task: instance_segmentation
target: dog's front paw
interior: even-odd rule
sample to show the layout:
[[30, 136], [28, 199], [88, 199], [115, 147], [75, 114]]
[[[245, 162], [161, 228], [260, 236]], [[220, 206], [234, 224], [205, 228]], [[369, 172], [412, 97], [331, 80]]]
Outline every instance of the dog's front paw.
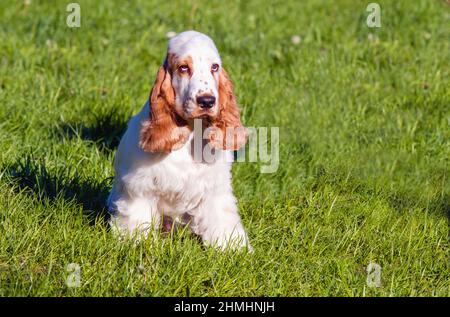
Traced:
[[214, 235], [204, 238], [205, 245], [214, 247], [222, 251], [226, 251], [231, 250], [231, 251], [242, 250], [242, 251], [247, 250], [250, 254], [254, 251], [248, 240], [247, 235], [243, 229], [241, 230], [236, 230], [230, 233], [224, 233], [220, 235]]

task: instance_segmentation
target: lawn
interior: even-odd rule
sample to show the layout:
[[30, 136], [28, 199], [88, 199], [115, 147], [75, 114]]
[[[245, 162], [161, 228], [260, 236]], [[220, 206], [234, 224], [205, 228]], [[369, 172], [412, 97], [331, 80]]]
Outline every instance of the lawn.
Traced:
[[[366, 23], [368, 1], [100, 1], [80, 0], [81, 28], [69, 28], [66, 23], [68, 1], [31, 1], [0, 1], [0, 296], [450, 296], [449, 227], [450, 197], [450, 105], [449, 39], [450, 5], [444, 1], [381, 1], [381, 28], [369, 28]], [[221, 54], [224, 66], [234, 81], [244, 124], [255, 127], [280, 127], [279, 166], [275, 174], [260, 173], [261, 162], [240, 162], [233, 165], [233, 187], [255, 253], [223, 253], [203, 247], [196, 236], [184, 229], [139, 242], [119, 241], [105, 225], [105, 202], [114, 174], [112, 163], [118, 142], [129, 118], [140, 110], [146, 99], [166, 49], [168, 32], [178, 32], [192, 28], [212, 36]], [[372, 283], [374, 274], [367, 265], [378, 267], [378, 283]]]

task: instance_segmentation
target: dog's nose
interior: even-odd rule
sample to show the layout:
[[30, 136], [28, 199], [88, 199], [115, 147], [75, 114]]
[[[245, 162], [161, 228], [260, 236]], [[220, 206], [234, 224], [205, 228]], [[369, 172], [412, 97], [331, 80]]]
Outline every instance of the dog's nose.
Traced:
[[216, 99], [214, 96], [210, 95], [201, 95], [196, 98], [197, 104], [202, 108], [210, 108], [214, 106]]

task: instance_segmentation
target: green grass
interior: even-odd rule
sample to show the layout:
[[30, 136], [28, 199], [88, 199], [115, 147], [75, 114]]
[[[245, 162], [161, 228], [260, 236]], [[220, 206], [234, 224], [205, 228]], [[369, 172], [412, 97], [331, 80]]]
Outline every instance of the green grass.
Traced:
[[[257, 296], [450, 296], [449, 232], [450, 192], [450, 125], [449, 38], [450, 6], [443, 1], [380, 1], [382, 28], [372, 29], [365, 26], [367, 1], [206, 1], [97, 1], [80, 0], [82, 28], [69, 29], [65, 23], [67, 1], [33, 1], [29, 6], [20, 1], [1, 1], [0, 7], [0, 296]], [[115, 239], [103, 221], [104, 203], [113, 178], [112, 163], [118, 141], [128, 119], [142, 107], [166, 50], [166, 32], [193, 29], [209, 34], [216, 42], [225, 66], [235, 83], [245, 125], [280, 127], [280, 166], [276, 174], [259, 174], [259, 163], [235, 163], [233, 183], [243, 220], [255, 250], [254, 254], [222, 253], [204, 247], [187, 229], [135, 244]], [[381, 287], [370, 288], [366, 283], [366, 266], [373, 261], [381, 266]], [[78, 263], [81, 268], [81, 287], [69, 289], [66, 285], [68, 263]], [[291, 42], [293, 34], [302, 37], [298, 46]]]

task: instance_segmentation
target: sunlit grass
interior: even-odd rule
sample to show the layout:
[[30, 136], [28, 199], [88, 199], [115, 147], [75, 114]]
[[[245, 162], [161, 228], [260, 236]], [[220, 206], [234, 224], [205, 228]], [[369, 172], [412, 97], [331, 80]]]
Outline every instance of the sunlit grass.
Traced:
[[[449, 28], [450, 6], [441, 1], [381, 1], [382, 27], [374, 30], [366, 26], [366, 1], [280, 1], [275, 3], [208, 1], [79, 1], [82, 10], [81, 29], [67, 28], [65, 1], [0, 2], [0, 295], [75, 296], [258, 296], [450, 296], [448, 222], [450, 207], [450, 135]], [[205, 248], [189, 230], [181, 230], [137, 243], [117, 240], [104, 225], [104, 203], [113, 178], [112, 162], [118, 141], [128, 119], [142, 107], [165, 52], [168, 31], [178, 32], [192, 28], [208, 34], [215, 40], [226, 68], [234, 82], [246, 126], [280, 127], [280, 166], [275, 174], [260, 174], [260, 163], [235, 163], [232, 180], [243, 220], [255, 251], [253, 255], [225, 253]], [[366, 285], [368, 263], [381, 265], [381, 286], [375, 289]], [[81, 265], [81, 285], [77, 288], [67, 288], [68, 263]]]

